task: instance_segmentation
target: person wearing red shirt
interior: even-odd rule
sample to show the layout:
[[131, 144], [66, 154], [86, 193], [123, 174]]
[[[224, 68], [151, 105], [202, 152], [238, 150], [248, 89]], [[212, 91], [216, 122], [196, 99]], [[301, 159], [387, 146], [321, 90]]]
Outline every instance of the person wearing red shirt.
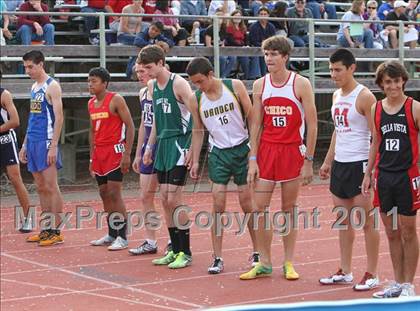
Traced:
[[[143, 0], [143, 7], [145, 11], [144, 13], [147, 14], [154, 14], [156, 10], [156, 8], [157, 0]], [[143, 20], [149, 22], [153, 21], [152, 20], [152, 18], [145, 17]]]
[[[104, 12], [104, 13], [108, 12], [112, 11], [111, 10], [108, 4], [108, 0], [88, 0], [88, 5], [84, 7], [81, 8], [81, 12], [86, 13]], [[96, 34], [92, 34], [91, 31], [97, 28], [98, 18], [95, 16], [85, 16], [84, 19], [85, 32], [88, 34], [89, 38], [89, 42], [94, 45], [98, 45], [99, 44], [99, 40]]]
[[[18, 22], [18, 30], [15, 36], [21, 40], [22, 45], [31, 45], [31, 40], [44, 41], [46, 45], [54, 45], [54, 25], [50, 21], [49, 16], [45, 15], [42, 16], [38, 15], [19, 15]], [[20, 12], [48, 12], [48, 7], [46, 4], [42, 4], [40, 0], [29, 0], [29, 1], [22, 3], [19, 9]]]

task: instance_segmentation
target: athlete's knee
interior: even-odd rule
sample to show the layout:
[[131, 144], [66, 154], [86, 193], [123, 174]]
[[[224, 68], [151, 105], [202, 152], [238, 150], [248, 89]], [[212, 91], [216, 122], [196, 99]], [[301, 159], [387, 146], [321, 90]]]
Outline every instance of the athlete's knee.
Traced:
[[412, 241], [412, 240], [417, 238], [416, 226], [402, 226], [401, 229], [401, 236], [403, 241], [406, 242]]
[[141, 195], [141, 202], [143, 207], [153, 205], [154, 201], [154, 193], [150, 192], [143, 192]]
[[19, 171], [8, 172], [8, 177], [10, 181], [15, 188], [23, 183]]
[[223, 202], [217, 202], [215, 201], [213, 205], [213, 212], [218, 213], [224, 213], [225, 211], [225, 203]]
[[102, 200], [107, 200], [109, 197], [109, 192], [107, 187], [100, 187], [99, 192], [99, 194]]
[[390, 243], [395, 242], [401, 240], [401, 230], [399, 228], [395, 229], [391, 228], [385, 228], [385, 230], [388, 240]]

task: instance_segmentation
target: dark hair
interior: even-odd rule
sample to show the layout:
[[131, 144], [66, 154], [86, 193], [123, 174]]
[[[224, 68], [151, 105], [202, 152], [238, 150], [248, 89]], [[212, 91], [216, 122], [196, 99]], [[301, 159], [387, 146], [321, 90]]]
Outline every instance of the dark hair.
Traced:
[[160, 21], [153, 21], [150, 25], [149, 30], [150, 28], [150, 27], [154, 26], [162, 33], [164, 30], [164, 26], [162, 22]]
[[261, 6], [258, 10], [258, 14], [260, 14], [260, 12], [265, 11], [269, 14], [270, 14], [270, 10], [265, 6]]
[[165, 63], [165, 55], [164, 51], [160, 46], [156, 45], [150, 45], [143, 47], [139, 53], [137, 58], [136, 63], [146, 65], [152, 63], [158, 64], [158, 63], [161, 59], [164, 65]]
[[337, 50], [330, 56], [329, 60], [331, 64], [332, 63], [336, 63], [341, 61], [343, 65], [347, 68], [356, 63], [355, 57], [351, 51], [347, 49], [342, 48]]
[[31, 61], [36, 64], [39, 64], [40, 62], [44, 62], [45, 60], [44, 54], [41, 51], [37, 50], [31, 50], [23, 55], [23, 61]]
[[167, 12], [169, 7], [169, 0], [158, 0], [160, 1], [156, 1], [156, 10], [159, 10], [163, 13]]
[[292, 49], [292, 48], [288, 40], [285, 36], [277, 35], [265, 39], [262, 43], [262, 50], [270, 50], [277, 51], [283, 56], [287, 55], [289, 56]]
[[375, 83], [382, 89], [383, 89], [382, 84], [384, 76], [386, 75], [393, 79], [401, 77], [402, 78], [404, 82], [403, 89], [405, 88], [405, 85], [409, 78], [409, 76], [405, 66], [398, 61], [394, 60], [390, 60], [380, 64], [377, 68], [376, 73]]
[[89, 70], [89, 77], [99, 77], [102, 81], [103, 82], [109, 83], [111, 79], [110, 75], [107, 69], [106, 69], [102, 67], [96, 67]]
[[197, 57], [192, 60], [188, 64], [186, 69], [186, 73], [190, 76], [192, 76], [198, 74], [202, 74], [207, 76], [212, 70], [213, 72], [213, 67], [211, 63], [207, 58], [203, 57]]

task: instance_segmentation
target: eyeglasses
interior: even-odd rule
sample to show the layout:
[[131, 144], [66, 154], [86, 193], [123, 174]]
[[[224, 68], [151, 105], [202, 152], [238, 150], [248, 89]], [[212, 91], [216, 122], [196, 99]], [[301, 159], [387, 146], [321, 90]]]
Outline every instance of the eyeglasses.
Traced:
[[377, 9], [377, 7], [366, 7], [369, 9]]

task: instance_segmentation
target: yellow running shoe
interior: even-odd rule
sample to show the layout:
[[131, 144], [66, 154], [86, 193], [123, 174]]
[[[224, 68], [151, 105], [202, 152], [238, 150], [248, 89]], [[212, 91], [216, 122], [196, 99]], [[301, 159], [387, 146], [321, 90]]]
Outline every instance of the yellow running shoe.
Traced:
[[284, 277], [288, 280], [295, 280], [299, 279], [299, 275], [295, 270], [292, 263], [293, 262], [287, 261], [284, 264], [283, 269]]
[[39, 242], [43, 239], [47, 237], [48, 237], [49, 234], [48, 231], [44, 230], [37, 234], [33, 235], [28, 237], [26, 241], [29, 242]]
[[40, 240], [39, 242], [39, 246], [51, 246], [56, 244], [60, 244], [64, 242], [64, 238], [62, 234], [57, 234], [56, 232], [52, 232], [45, 238]]
[[240, 279], [243, 280], [250, 280], [262, 277], [267, 277], [271, 276], [272, 272], [272, 267], [266, 267], [261, 265], [261, 263], [258, 263], [249, 271], [245, 273], [240, 275]]

